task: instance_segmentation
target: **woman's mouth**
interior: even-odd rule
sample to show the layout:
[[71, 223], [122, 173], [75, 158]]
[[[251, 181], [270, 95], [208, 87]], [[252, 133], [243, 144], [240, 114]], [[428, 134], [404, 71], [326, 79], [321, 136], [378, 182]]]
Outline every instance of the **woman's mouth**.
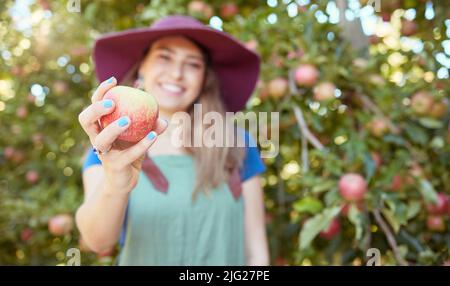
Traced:
[[159, 87], [168, 94], [170, 95], [179, 96], [183, 94], [185, 90], [186, 89], [181, 86], [176, 84], [168, 83], [163, 83], [165, 82], [157, 84]]

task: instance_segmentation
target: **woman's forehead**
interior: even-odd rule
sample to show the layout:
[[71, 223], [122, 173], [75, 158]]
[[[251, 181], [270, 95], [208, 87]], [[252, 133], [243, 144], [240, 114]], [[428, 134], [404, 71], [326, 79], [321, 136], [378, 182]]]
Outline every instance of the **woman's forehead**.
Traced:
[[202, 56], [202, 51], [199, 46], [189, 39], [185, 37], [181, 36], [166, 36], [155, 41], [152, 46], [151, 50], [164, 50], [175, 53], [177, 52], [186, 53], [190, 55], [199, 57], [201, 60]]

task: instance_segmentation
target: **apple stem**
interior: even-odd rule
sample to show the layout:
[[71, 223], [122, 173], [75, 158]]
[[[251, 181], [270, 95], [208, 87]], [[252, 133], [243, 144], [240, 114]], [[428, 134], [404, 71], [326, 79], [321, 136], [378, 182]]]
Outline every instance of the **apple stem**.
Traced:
[[392, 250], [393, 250], [394, 256], [396, 260], [400, 265], [404, 266], [408, 266], [408, 262], [401, 257], [400, 252], [398, 248], [396, 240], [393, 234], [389, 228], [387, 224], [382, 217], [379, 210], [377, 209], [376, 209], [372, 211], [375, 219], [380, 227], [384, 233]]

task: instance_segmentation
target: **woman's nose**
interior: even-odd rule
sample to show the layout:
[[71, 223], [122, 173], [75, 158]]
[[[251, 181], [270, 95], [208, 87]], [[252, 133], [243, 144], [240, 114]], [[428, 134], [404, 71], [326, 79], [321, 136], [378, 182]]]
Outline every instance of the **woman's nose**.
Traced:
[[178, 64], [174, 64], [171, 68], [170, 74], [173, 79], [178, 80], [182, 79], [183, 75], [183, 65], [180, 63], [176, 63]]

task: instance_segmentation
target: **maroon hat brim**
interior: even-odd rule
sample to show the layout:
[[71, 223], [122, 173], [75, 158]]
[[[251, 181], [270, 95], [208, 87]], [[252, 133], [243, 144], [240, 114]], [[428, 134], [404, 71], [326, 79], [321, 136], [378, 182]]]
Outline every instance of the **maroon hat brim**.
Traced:
[[144, 51], [158, 38], [171, 35], [181, 35], [187, 37], [203, 47], [207, 51], [210, 58], [210, 63], [220, 82], [221, 95], [228, 111], [236, 112], [244, 108], [256, 85], [260, 69], [260, 59], [257, 54], [248, 49], [226, 33], [205, 26], [201, 27], [150, 27], [130, 30], [108, 34], [98, 39], [95, 44], [93, 55], [97, 77], [100, 82], [114, 75], [119, 83], [133, 66], [142, 59]]

